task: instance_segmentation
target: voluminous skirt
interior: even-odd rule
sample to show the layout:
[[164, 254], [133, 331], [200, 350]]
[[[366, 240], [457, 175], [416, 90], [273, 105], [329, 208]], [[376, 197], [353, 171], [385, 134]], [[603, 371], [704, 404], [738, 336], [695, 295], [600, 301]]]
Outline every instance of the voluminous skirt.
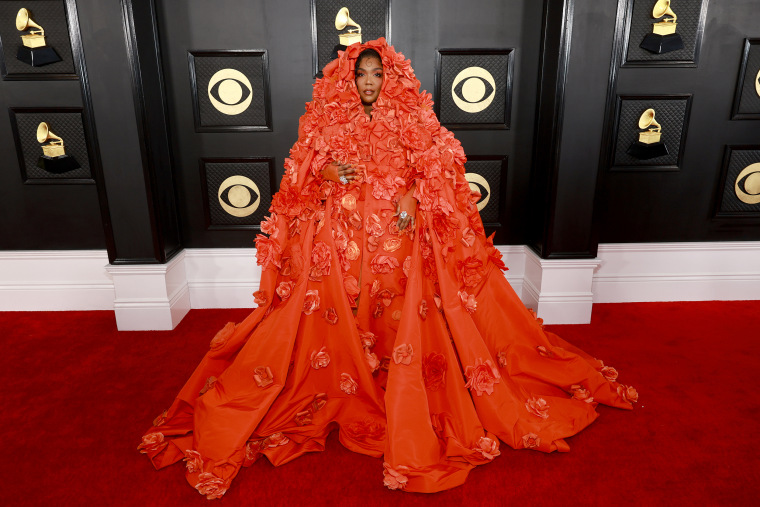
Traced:
[[316, 209], [299, 209], [293, 218], [273, 214], [262, 226], [271, 237], [258, 237], [258, 258], [263, 267], [261, 289], [254, 295], [259, 306], [243, 322], [227, 324], [211, 341], [210, 349], [168, 410], [156, 419], [138, 448], [159, 468], [184, 459], [189, 483], [210, 499], [222, 496], [239, 470], [265, 455], [275, 466], [284, 464], [307, 452], [323, 450], [327, 434], [337, 427], [341, 444], [353, 451], [384, 459], [384, 482], [388, 488], [430, 493], [462, 484], [471, 468], [500, 456], [499, 444], [547, 452], [570, 450], [564, 439], [587, 427], [596, 417], [597, 402], [628, 409], [638, 397], [634, 388], [616, 382], [617, 372], [542, 328], [540, 320], [523, 305], [503, 275], [499, 251], [461, 215], [458, 227], [436, 224], [436, 212], [418, 211], [414, 229], [398, 231], [392, 201], [374, 195], [364, 176], [349, 186], [331, 185]]

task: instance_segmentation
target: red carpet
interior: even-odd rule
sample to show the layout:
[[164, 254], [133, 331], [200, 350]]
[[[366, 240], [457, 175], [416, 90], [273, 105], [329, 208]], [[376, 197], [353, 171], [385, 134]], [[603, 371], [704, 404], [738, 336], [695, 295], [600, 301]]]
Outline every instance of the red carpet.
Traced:
[[[760, 301], [746, 302], [665, 303], [595, 305], [592, 325], [549, 327], [554, 331], [617, 369], [623, 382], [636, 386], [641, 400], [633, 412], [599, 406], [600, 417], [589, 429], [570, 439], [571, 453], [551, 455], [502, 447], [502, 455], [491, 464], [475, 469], [464, 486], [435, 495], [407, 494], [383, 488], [381, 460], [348, 452], [332, 437], [325, 452], [309, 455], [276, 469], [263, 460], [242, 471], [222, 501], [223, 505], [538, 505], [745, 505], [754, 503], [760, 493], [760, 458], [751, 443], [760, 428], [760, 403], [756, 373], [760, 363]], [[3, 458], [0, 462], [0, 505], [210, 505], [184, 481], [181, 465], [157, 473], [146, 458], [135, 451], [142, 433], [173, 398], [198, 362], [215, 332], [228, 321], [240, 321], [248, 312], [244, 310], [193, 310], [173, 332], [116, 332], [113, 312], [0, 313], [0, 386], [4, 402], [0, 418]]]

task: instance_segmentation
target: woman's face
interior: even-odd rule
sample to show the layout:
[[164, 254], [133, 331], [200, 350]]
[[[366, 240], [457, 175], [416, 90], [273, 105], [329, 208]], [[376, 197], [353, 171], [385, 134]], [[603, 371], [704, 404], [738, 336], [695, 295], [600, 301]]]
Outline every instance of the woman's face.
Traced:
[[370, 56], [364, 58], [357, 63], [355, 70], [355, 82], [363, 104], [370, 105], [376, 101], [379, 95], [383, 80], [383, 70], [381, 61], [378, 58]]

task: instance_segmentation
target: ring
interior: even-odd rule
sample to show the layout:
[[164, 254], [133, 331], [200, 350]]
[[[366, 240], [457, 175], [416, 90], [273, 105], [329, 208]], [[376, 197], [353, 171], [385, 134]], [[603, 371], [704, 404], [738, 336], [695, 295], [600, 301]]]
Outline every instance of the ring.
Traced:
[[406, 211], [402, 211], [399, 216], [400, 216], [401, 219], [406, 219], [408, 217], [408, 213]]
[[342, 175], [341, 175], [339, 179], [342, 184], [348, 184], [348, 181], [346, 177]]

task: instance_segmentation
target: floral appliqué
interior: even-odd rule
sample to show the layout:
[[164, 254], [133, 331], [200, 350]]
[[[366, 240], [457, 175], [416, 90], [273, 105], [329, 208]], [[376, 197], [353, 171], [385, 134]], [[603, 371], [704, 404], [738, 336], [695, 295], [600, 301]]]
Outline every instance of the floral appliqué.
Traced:
[[401, 344], [394, 348], [392, 357], [394, 362], [398, 364], [410, 365], [412, 360], [413, 354], [413, 348], [411, 344]]
[[330, 358], [329, 355], [326, 351], [326, 347], [323, 346], [319, 351], [313, 351], [310, 358], [312, 368], [317, 369], [323, 368], [328, 366], [330, 362]]
[[549, 416], [548, 412], [549, 406], [544, 398], [537, 397], [532, 397], [525, 402], [525, 406], [529, 413], [546, 420]]
[[465, 373], [467, 380], [465, 387], [468, 388], [478, 396], [480, 396], [484, 393], [489, 395], [493, 393], [494, 385], [499, 383], [500, 375], [497, 369], [490, 360], [485, 360], [478, 358], [474, 366], [467, 366]]
[[394, 490], [399, 489], [403, 489], [407, 486], [408, 479], [404, 474], [410, 472], [409, 468], [405, 466], [398, 466], [395, 468], [391, 467], [386, 461], [383, 464], [384, 485], [389, 489]]

